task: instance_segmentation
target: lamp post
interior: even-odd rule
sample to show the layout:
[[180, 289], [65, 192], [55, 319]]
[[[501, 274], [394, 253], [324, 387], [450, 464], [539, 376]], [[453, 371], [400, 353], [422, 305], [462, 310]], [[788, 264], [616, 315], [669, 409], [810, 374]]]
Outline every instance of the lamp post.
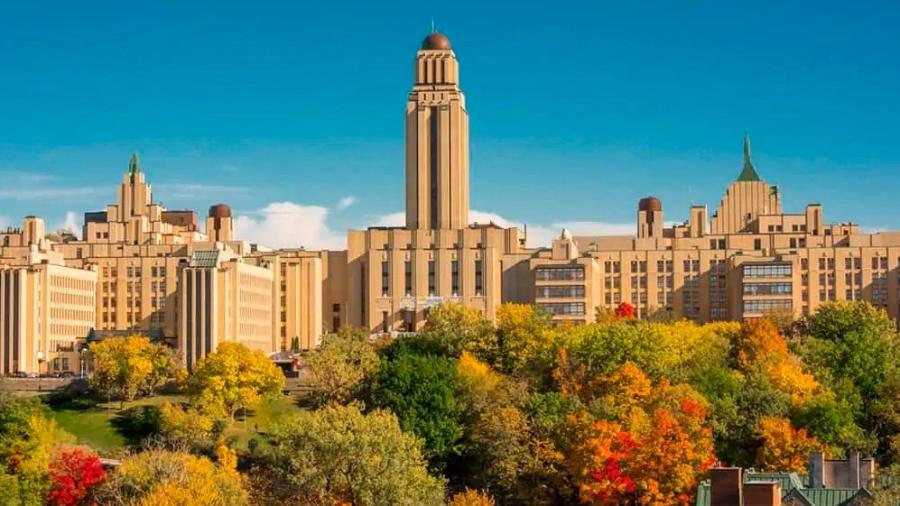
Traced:
[[36, 355], [38, 366], [37, 370], [38, 380], [38, 392], [42, 391], [41, 378], [42, 374], [41, 373], [41, 366], [44, 361], [43, 351], [36, 351]]

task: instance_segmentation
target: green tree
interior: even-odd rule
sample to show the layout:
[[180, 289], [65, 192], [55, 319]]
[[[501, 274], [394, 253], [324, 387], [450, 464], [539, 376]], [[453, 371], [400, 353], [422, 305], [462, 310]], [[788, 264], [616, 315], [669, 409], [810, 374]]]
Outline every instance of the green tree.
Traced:
[[376, 375], [371, 396], [374, 406], [387, 408], [397, 415], [401, 427], [424, 440], [426, 454], [434, 463], [445, 463], [449, 457], [461, 455], [463, 449], [462, 444], [465, 433], [464, 417], [468, 415], [468, 407], [461, 395], [462, 383], [459, 376], [456, 363], [453, 359], [437, 356], [424, 356], [408, 352], [403, 352], [390, 360], [385, 360]]
[[480, 358], [489, 357], [495, 353], [497, 348], [496, 338], [491, 324], [479, 310], [456, 303], [445, 303], [432, 307], [429, 311], [428, 320], [424, 331], [414, 338], [420, 345], [428, 345], [436, 352], [452, 357], [457, 357], [464, 351], [470, 351]]
[[876, 435], [878, 439], [878, 453], [885, 464], [891, 462], [893, 443], [900, 434], [900, 419], [893, 414], [900, 396], [900, 387], [896, 379], [900, 373], [900, 345], [894, 324], [883, 310], [878, 309], [866, 302], [835, 302], [821, 305], [817, 312], [809, 317], [801, 327], [803, 333], [797, 348], [819, 381], [829, 385], [838, 396], [838, 401], [847, 406], [856, 406], [855, 421], [864, 433]]
[[[394, 505], [443, 505], [444, 488], [441, 480], [428, 474], [418, 438], [402, 432], [395, 416], [379, 409], [365, 415], [355, 406], [330, 405], [313, 412], [302, 412], [283, 421], [275, 427], [272, 434], [274, 445], [267, 467], [273, 471], [270, 477], [278, 485], [263, 487], [271, 495], [257, 500], [261, 503], [277, 500], [308, 504]], [[256, 473], [264, 480], [265, 473]]]
[[380, 365], [378, 355], [368, 338], [368, 333], [361, 329], [351, 329], [343, 326], [338, 333], [324, 335], [319, 350], [310, 353], [306, 359], [309, 370], [313, 398], [321, 404], [332, 402], [345, 403], [351, 398], [362, 380], [376, 371]]
[[282, 371], [261, 351], [251, 350], [243, 344], [231, 342], [224, 342], [219, 345], [217, 351], [206, 356], [197, 364], [188, 382], [188, 391], [203, 408], [211, 414], [224, 414], [233, 421], [235, 413], [240, 409], [251, 407], [264, 398], [279, 395], [284, 387], [285, 380]]

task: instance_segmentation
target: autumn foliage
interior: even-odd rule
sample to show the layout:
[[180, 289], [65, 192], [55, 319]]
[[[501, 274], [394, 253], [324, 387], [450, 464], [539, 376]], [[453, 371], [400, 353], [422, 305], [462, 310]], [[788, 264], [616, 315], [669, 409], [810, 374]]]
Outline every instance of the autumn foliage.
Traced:
[[782, 471], [805, 472], [810, 453], [821, 448], [821, 443], [808, 435], [806, 429], [795, 429], [787, 419], [771, 417], [763, 417], [760, 421], [757, 432], [761, 444], [757, 452], [756, 464], [760, 469], [768, 471]]
[[631, 319], [635, 317], [635, 309], [632, 305], [627, 302], [622, 301], [616, 308], [614, 314], [615, 317], [621, 319]]
[[50, 463], [50, 478], [52, 485], [47, 500], [48, 504], [59, 506], [75, 506], [93, 504], [90, 498], [93, 489], [105, 479], [106, 475], [97, 456], [78, 447], [61, 453], [57, 458]]
[[600, 387], [606, 394], [601, 398], [607, 407], [607, 419], [596, 420], [573, 460], [580, 477], [579, 488], [582, 501], [598, 505], [643, 504], [690, 504], [700, 476], [715, 463], [711, 429], [707, 426], [708, 409], [703, 399], [688, 386], [674, 386], [664, 379], [654, 386], [634, 364], [626, 363], [612, 374], [600, 380]]

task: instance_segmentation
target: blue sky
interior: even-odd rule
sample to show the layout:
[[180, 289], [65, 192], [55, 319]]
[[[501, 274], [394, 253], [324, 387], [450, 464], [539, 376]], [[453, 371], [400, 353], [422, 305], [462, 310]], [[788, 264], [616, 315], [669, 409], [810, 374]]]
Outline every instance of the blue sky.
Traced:
[[652, 193], [663, 199], [667, 220], [684, 220], [690, 203], [706, 203], [714, 210], [725, 188], [740, 170], [742, 133], [750, 130], [757, 168], [765, 180], [780, 185], [787, 211], [798, 213], [807, 202], [822, 202], [829, 221], [853, 221], [873, 229], [900, 227], [894, 202], [900, 191], [900, 65], [900, 6], [895, 2], [707, 2], [682, 0], [666, 2], [141, 2], [4, 2], [0, 7], [0, 217], [0, 223], [16, 223], [26, 214], [43, 215], [51, 226], [81, 221], [81, 213], [110, 203], [131, 151], [139, 151], [156, 197], [168, 207], [205, 209], [214, 202], [227, 201], [242, 217], [241, 229], [256, 241], [336, 247], [345, 228], [392, 222], [403, 207], [403, 112], [416, 50], [432, 21], [449, 36], [461, 64], [461, 79], [471, 117], [471, 207], [514, 224], [528, 223], [536, 241], [563, 224], [614, 231], [631, 226], [638, 198]]

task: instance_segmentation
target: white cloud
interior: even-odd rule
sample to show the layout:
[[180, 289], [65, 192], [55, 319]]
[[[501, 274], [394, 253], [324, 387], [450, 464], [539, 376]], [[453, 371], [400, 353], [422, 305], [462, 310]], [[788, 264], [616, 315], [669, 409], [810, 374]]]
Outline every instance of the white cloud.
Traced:
[[346, 209], [352, 206], [358, 202], [357, 197], [350, 195], [351, 196], [346, 196], [340, 199], [337, 205], [337, 209], [342, 210]]
[[[527, 243], [529, 247], [549, 247], [554, 239], [559, 236], [562, 229], [567, 228], [574, 236], [612, 236], [635, 235], [637, 225], [633, 222], [574, 221], [553, 222], [548, 224], [527, 223], [523, 221], [511, 219], [494, 212], [475, 210], [471, 210], [469, 214], [471, 224], [486, 224], [493, 223], [503, 228], [517, 227], [521, 230], [527, 230]], [[396, 212], [376, 217], [373, 226], [403, 226], [405, 222], [405, 212]], [[667, 222], [665, 226], [671, 226], [675, 222]]]
[[366, 226], [381, 227], [400, 227], [405, 226], [406, 223], [405, 212], [396, 212], [391, 214], [376, 216], [372, 224]]
[[346, 249], [344, 234], [330, 229], [327, 224], [329, 209], [322, 206], [308, 206], [290, 202], [275, 202], [253, 213], [239, 214], [235, 220], [235, 236], [240, 239], [274, 248], [287, 247], [304, 247], [311, 250], [324, 249]]
[[54, 232], [58, 230], [65, 230], [80, 238], [81, 229], [78, 220], [78, 215], [73, 211], [67, 211], [63, 222], [56, 225], [50, 230], [47, 232]]

